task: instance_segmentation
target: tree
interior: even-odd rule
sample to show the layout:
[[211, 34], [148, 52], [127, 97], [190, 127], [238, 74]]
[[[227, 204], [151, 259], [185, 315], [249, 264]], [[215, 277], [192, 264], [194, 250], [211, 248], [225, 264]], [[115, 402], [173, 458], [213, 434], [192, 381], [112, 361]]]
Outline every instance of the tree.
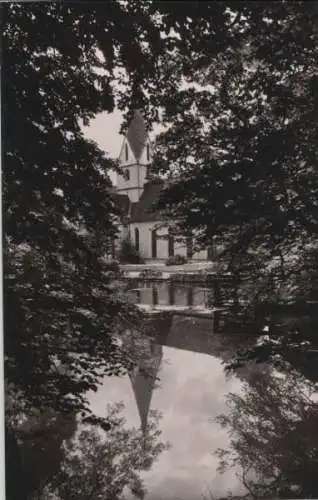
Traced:
[[[316, 139], [317, 135], [317, 8], [315, 3], [281, 1], [270, 4], [262, 2], [242, 2], [226, 6], [232, 10], [233, 23], [229, 30], [230, 42], [217, 51], [213, 45], [203, 47], [205, 55], [184, 74], [185, 88], [176, 87], [164, 100], [164, 119], [168, 129], [158, 139], [156, 165], [159, 172], [165, 172], [168, 178], [167, 186], [157, 207], [176, 219], [179, 232], [193, 230], [200, 248], [214, 243], [223, 248], [220, 259], [234, 273], [248, 273], [254, 279], [271, 277], [273, 286], [277, 279], [286, 279], [288, 275], [297, 273], [303, 266], [305, 253], [315, 241], [317, 233], [317, 188], [318, 184]], [[177, 55], [171, 65], [179, 66]], [[213, 30], [207, 26], [210, 36], [213, 41]]]
[[[316, 259], [310, 259], [316, 250], [318, 177], [316, 140], [317, 136], [317, 25], [317, 5], [313, 3], [281, 1], [272, 3], [250, 2], [231, 3], [226, 6], [232, 21], [227, 30], [226, 43], [216, 47], [213, 28], [209, 25], [209, 17], [202, 13], [202, 23], [206, 22], [203, 38], [210, 32], [211, 43], [202, 45], [202, 55], [186, 67], [176, 54], [169, 63], [183, 78], [183, 89], [179, 84], [163, 97], [163, 121], [168, 129], [157, 140], [155, 164], [158, 173], [166, 173], [166, 187], [156, 208], [176, 222], [176, 230], [180, 233], [192, 232], [198, 249], [214, 244], [221, 250], [218, 258], [221, 269], [229, 270], [244, 294], [248, 305], [252, 309], [261, 302], [268, 302], [273, 306], [276, 302], [300, 298], [300, 291], [305, 299], [313, 298], [317, 268]], [[311, 312], [311, 328], [303, 316], [298, 322], [297, 328], [282, 328], [274, 333], [274, 342], [284, 338], [279, 347], [281, 355], [289, 341], [311, 361], [311, 373], [316, 361], [317, 346], [316, 337], [317, 317]], [[248, 356], [264, 360], [279, 348], [257, 346]], [[196, 33], [197, 45], [201, 41], [199, 29]]]
[[[18, 483], [20, 499], [22, 495], [34, 496], [41, 490], [46, 482], [59, 471], [64, 458], [63, 442], [74, 435], [76, 427], [76, 421], [75, 416], [53, 415], [49, 409], [46, 413], [30, 418], [17, 428], [13, 429], [13, 434], [17, 440], [19, 448], [19, 454], [22, 459], [21, 468], [25, 479], [23, 483]], [[12, 471], [17, 471], [21, 473], [15, 463], [8, 467], [8, 475]], [[18, 480], [16, 476], [11, 482]]]
[[136, 498], [144, 498], [146, 491], [143, 481], [140, 476], [141, 471], [150, 470], [153, 463], [164, 450], [168, 449], [169, 445], [158, 440], [161, 433], [158, 428], [159, 414], [154, 411], [150, 414], [145, 435], [141, 430], [134, 428], [127, 428], [125, 420], [121, 415], [124, 406], [121, 402], [108, 407], [108, 420], [112, 422], [111, 429], [107, 432], [100, 432], [94, 427], [90, 426], [81, 430], [77, 437], [67, 442], [65, 450], [65, 458], [60, 471], [46, 487], [43, 492], [43, 499], [56, 498], [55, 495], [62, 500], [67, 500], [73, 498], [80, 500], [86, 500], [90, 498], [99, 498], [116, 500], [120, 498], [124, 489], [128, 487]]
[[219, 423], [228, 430], [231, 441], [229, 449], [225, 450], [220, 449], [216, 452], [220, 459], [220, 470], [222, 471], [234, 465], [239, 466], [243, 483], [250, 495], [254, 498], [316, 498], [318, 489], [317, 476], [318, 464], [318, 444], [316, 432], [318, 413], [318, 404], [311, 398], [315, 392], [315, 387], [294, 374], [286, 377], [276, 373], [268, 376], [256, 375], [251, 383], [244, 384], [243, 395], [229, 393], [228, 398], [229, 413], [218, 416]]

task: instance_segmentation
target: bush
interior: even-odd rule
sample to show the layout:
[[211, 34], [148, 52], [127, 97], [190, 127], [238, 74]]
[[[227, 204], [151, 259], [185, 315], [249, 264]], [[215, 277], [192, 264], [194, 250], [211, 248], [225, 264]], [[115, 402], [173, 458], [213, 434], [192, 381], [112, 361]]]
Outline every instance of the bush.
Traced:
[[107, 267], [107, 270], [113, 272], [119, 272], [120, 268], [119, 267], [120, 262], [116, 259], [110, 258], [105, 257], [102, 261]]
[[140, 264], [144, 262], [144, 261], [140, 254], [136, 249], [129, 239], [124, 239], [121, 243], [120, 247], [119, 256], [118, 255], [120, 263], [135, 264]]
[[166, 266], [175, 265], [181, 265], [187, 263], [187, 258], [184, 256], [177, 254], [175, 255], [170, 257], [166, 260], [165, 264]]

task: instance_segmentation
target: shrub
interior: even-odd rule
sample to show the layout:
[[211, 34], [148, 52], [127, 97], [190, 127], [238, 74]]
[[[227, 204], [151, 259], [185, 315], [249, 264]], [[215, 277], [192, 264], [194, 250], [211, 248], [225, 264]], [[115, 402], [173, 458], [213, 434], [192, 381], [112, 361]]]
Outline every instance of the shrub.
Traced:
[[102, 260], [105, 265], [107, 266], [107, 270], [109, 271], [116, 272], [114, 273], [119, 272], [119, 264], [120, 264], [119, 260], [111, 258], [107, 258], [107, 257]]
[[132, 243], [132, 242], [127, 238], [121, 242], [119, 253], [119, 260], [121, 263], [134, 264], [139, 264], [143, 263], [143, 259]]
[[170, 257], [166, 260], [165, 264], [166, 266], [173, 265], [181, 265], [187, 263], [187, 258], [184, 256], [177, 254], [175, 255]]

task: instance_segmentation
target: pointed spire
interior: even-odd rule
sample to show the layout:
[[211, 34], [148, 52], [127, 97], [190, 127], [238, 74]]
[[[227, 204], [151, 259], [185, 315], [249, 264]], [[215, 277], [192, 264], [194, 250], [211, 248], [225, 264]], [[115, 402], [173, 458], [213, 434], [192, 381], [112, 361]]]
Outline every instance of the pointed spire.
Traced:
[[147, 135], [146, 124], [140, 109], [136, 109], [133, 118], [128, 128], [127, 132], [126, 137], [133, 152], [137, 161], [139, 160], [142, 152], [145, 146]]
[[[148, 415], [150, 407], [153, 391], [155, 388], [157, 375], [160, 368], [162, 357], [162, 346], [157, 344], [152, 344], [151, 362], [151, 366], [143, 366], [137, 369], [136, 373], [131, 373], [130, 377], [136, 401], [141, 422], [141, 428], [144, 434], [147, 427]], [[144, 369], [145, 373], [139, 369]]]

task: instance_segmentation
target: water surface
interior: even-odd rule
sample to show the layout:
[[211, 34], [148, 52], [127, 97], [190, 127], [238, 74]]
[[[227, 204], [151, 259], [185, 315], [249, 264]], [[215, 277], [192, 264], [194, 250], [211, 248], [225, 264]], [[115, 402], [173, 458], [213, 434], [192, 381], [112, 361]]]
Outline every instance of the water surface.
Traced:
[[[104, 416], [107, 403], [122, 400], [125, 404], [125, 416], [129, 425], [138, 427], [146, 424], [149, 409], [159, 410], [163, 414], [160, 424], [163, 441], [169, 441], [172, 446], [168, 451], [163, 452], [150, 471], [143, 474], [149, 493], [147, 498], [182, 499], [199, 499], [210, 490], [215, 495], [227, 494], [228, 490], [240, 492], [242, 488], [238, 479], [232, 470], [222, 476], [217, 470], [218, 460], [214, 453], [218, 447], [228, 447], [228, 437], [225, 430], [215, 421], [215, 417], [226, 410], [225, 397], [230, 391], [238, 393], [242, 387], [241, 379], [235, 376], [230, 377], [225, 375], [223, 361], [229, 360], [238, 345], [246, 343], [246, 338], [237, 332], [231, 337], [215, 331], [215, 325], [220, 323], [219, 318], [195, 318], [175, 315], [161, 320], [154, 320], [151, 324], [155, 339], [144, 337], [151, 357], [154, 374], [160, 378], [156, 388], [153, 383], [139, 372], [132, 380], [129, 376], [123, 377], [106, 378], [98, 392], [90, 396], [93, 411]], [[143, 286], [136, 298], [143, 303], [152, 303], [155, 286], [161, 304], [171, 303], [171, 292], [166, 285]], [[183, 287], [174, 287], [174, 303], [187, 305], [190, 296], [194, 297], [193, 304], [204, 303], [206, 292], [199, 288], [191, 292]], [[249, 370], [240, 373], [241, 377], [248, 377]]]

